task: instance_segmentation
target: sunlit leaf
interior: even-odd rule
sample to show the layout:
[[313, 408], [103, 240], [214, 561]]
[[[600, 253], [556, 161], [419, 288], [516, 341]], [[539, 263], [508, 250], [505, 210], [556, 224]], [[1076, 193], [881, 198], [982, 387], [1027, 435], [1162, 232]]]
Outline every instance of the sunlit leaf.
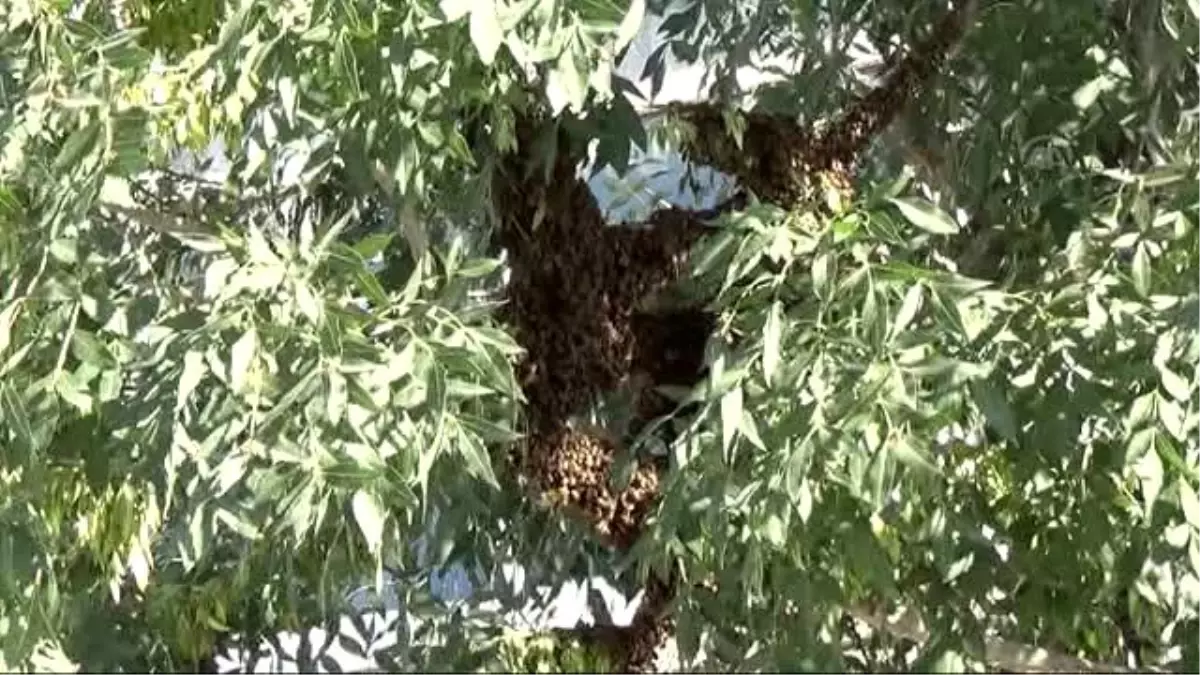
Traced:
[[196, 351], [189, 351], [184, 357], [176, 398], [175, 409], [176, 413], [180, 412], [187, 403], [188, 399], [200, 383], [207, 371], [203, 353]]
[[930, 460], [927, 453], [917, 449], [914, 445], [905, 439], [899, 438], [889, 444], [888, 449], [892, 456], [899, 462], [911, 468], [934, 474], [941, 473], [937, 466]]
[[1180, 507], [1184, 514], [1186, 520], [1194, 530], [1200, 531], [1200, 500], [1194, 487], [1190, 484], [1186, 478], [1182, 477], [1177, 481]]
[[376, 495], [366, 490], [357, 490], [351, 498], [351, 508], [356, 523], [369, 549], [373, 552], [380, 552], [382, 545], [386, 514]]
[[[503, 30], [495, 7], [494, 0], [477, 0], [470, 9], [470, 36], [482, 61], [486, 65], [492, 64], [500, 47], [503, 43]], [[442, 9], [445, 11], [445, 2]]]
[[1138, 245], [1132, 261], [1131, 273], [1135, 288], [1140, 294], [1144, 296], [1149, 294], [1151, 281], [1151, 267], [1149, 254], [1145, 245]]
[[892, 198], [888, 201], [896, 206], [904, 217], [915, 226], [932, 234], [947, 235], [956, 234], [960, 228], [953, 218], [929, 201], [913, 197], [905, 198]]
[[245, 386], [250, 369], [258, 349], [258, 340], [257, 331], [252, 328], [245, 332], [232, 346], [230, 351], [229, 372], [230, 386], [236, 391], [241, 391]]
[[728, 457], [738, 430], [742, 423], [743, 409], [743, 390], [739, 387], [734, 387], [722, 396], [720, 402], [720, 409], [722, 428], [722, 447]]
[[1167, 393], [1177, 400], [1182, 402], [1190, 399], [1191, 391], [1191, 387], [1187, 381], [1164, 364], [1159, 364], [1158, 367], [1160, 378], [1160, 382]]
[[763, 343], [762, 364], [765, 381], [770, 384], [779, 365], [781, 357], [782, 323], [782, 302], [775, 301], [768, 312], [766, 323], [763, 330]]
[[629, 8], [621, 22], [616, 34], [615, 43], [615, 50], [619, 52], [632, 41], [642, 26], [646, 10], [645, 0], [631, 0]]
[[904, 331], [914, 319], [921, 308], [924, 295], [924, 287], [921, 283], [912, 286], [907, 290], [900, 308], [895, 317], [891, 329], [892, 336], [898, 335]]
[[1140, 458], [1132, 467], [1133, 473], [1138, 477], [1141, 487], [1141, 506], [1148, 519], [1158, 499], [1164, 484], [1164, 467], [1154, 443], [1152, 443], [1148, 451], [1143, 453]]

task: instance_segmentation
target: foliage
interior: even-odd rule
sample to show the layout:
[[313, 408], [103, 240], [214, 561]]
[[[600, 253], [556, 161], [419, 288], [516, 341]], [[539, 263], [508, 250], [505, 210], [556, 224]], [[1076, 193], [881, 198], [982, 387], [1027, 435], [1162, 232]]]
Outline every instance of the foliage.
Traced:
[[[679, 398], [669, 472], [648, 533], [628, 552], [611, 552], [575, 523], [539, 507], [509, 473], [505, 456], [524, 430], [523, 394], [513, 368], [523, 353], [497, 312], [506, 264], [493, 239], [492, 180], [501, 156], [517, 146], [516, 120], [543, 106], [580, 147], [595, 139], [598, 164], [625, 171], [632, 148], [679, 131], [639, 120], [634, 85], [613, 72], [647, 12], [665, 14], [668, 44], [646, 67], [657, 87], [673, 54], [712, 63], [723, 103], [741, 100], [729, 78], [757, 46], [804, 63], [755, 95], [756, 106], [811, 122], [833, 115], [864, 87], [846, 62], [851, 47], [885, 56], [942, 10], [899, 2], [810, 3], [414, 0], [402, 3], [177, 0], [112, 3], [0, 0], [0, 661], [10, 670], [178, 671], [196, 668], [230, 632], [248, 639], [331, 620], [349, 586], [390, 571], [401, 580], [410, 627], [387, 658], [417, 670], [532, 662], [506, 651], [499, 614], [526, 602], [521, 588], [597, 573], [636, 589], [647, 570], [677, 567], [685, 580], [673, 605], [683, 666], [745, 670], [952, 669], [981, 661], [993, 635], [1099, 661], [1123, 662], [1130, 649], [1145, 663], [1195, 672], [1200, 584], [1198, 253], [1196, 3], [984, 3], [957, 56], [864, 158], [857, 199], [830, 212], [756, 202], [720, 217], [693, 253], [686, 286], [718, 315], [703, 382]], [[918, 610], [932, 634], [912, 663], [855, 647], [842, 613], [862, 605]], [[481, 582], [469, 604], [447, 608], [429, 594], [430, 571], [461, 563]], [[170, 170], [182, 152], [222, 144], [231, 174], [218, 185]], [[502, 564], [526, 564], [524, 584], [500, 583]]]

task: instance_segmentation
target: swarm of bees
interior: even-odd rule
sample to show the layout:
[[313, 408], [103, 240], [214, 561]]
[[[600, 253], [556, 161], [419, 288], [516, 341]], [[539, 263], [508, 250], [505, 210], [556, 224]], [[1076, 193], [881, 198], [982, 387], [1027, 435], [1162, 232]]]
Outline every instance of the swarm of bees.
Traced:
[[[582, 518], [607, 545], [626, 550], [638, 539], [659, 492], [664, 467], [650, 460], [637, 463], [625, 489], [616, 491], [609, 478], [620, 448], [611, 434], [572, 427], [571, 419], [600, 394], [624, 387], [635, 389], [637, 417], [642, 422], [670, 412], [674, 404], [651, 390], [660, 385], [691, 386], [703, 375], [705, 345], [714, 325], [712, 316], [696, 308], [660, 315], [639, 310], [644, 299], [674, 282], [712, 214], [669, 208], [655, 213], [645, 227], [609, 227], [586, 183], [576, 174], [580, 156], [570, 151], [570, 139], [559, 129], [547, 136], [545, 118], [532, 114], [516, 121], [517, 151], [508, 155], [494, 176], [492, 194], [500, 243], [508, 252], [511, 265], [506, 318], [527, 354], [518, 372], [527, 402], [528, 435], [515, 460], [520, 474], [540, 495], [543, 502]], [[724, 114], [712, 103], [673, 105], [669, 111], [696, 129], [684, 150], [690, 160], [730, 173], [761, 199], [792, 209], [832, 189], [848, 197], [855, 160], [870, 140], [891, 121], [920, 86], [940, 66], [966, 24], [967, 7], [957, 7], [939, 22], [932, 35], [899, 63], [882, 86], [865, 95], [825, 130], [815, 134], [786, 118], [749, 112], [740, 145], [727, 133]], [[655, 651], [671, 627], [666, 607], [673, 595], [673, 583], [651, 580], [641, 609], [630, 626], [609, 637], [624, 672], [652, 671]], [[549, 136], [558, 148], [549, 166], [534, 157]]]
[[[668, 284], [679, 272], [686, 252], [702, 233], [697, 221], [687, 210], [671, 209], [656, 213], [649, 228], [608, 227], [588, 187], [576, 174], [577, 157], [560, 151], [545, 183], [512, 179], [527, 174], [531, 168], [514, 155], [498, 174], [492, 192], [501, 221], [500, 242], [508, 251], [512, 265], [506, 313], [519, 341], [530, 354], [519, 370], [527, 400], [530, 425], [537, 429], [553, 429], [562, 425], [598, 393], [615, 389], [627, 380], [638, 340], [634, 318], [641, 299]], [[530, 121], [518, 128], [519, 142], [532, 143], [534, 124]]]
[[524, 455], [525, 471], [540, 489], [543, 500], [549, 504], [578, 514], [591, 525], [598, 537], [608, 545], [618, 549], [626, 549], [634, 543], [640, 534], [642, 523], [659, 491], [658, 468], [648, 462], [636, 466], [626, 486], [620, 492], [611, 487], [610, 475], [618, 450], [616, 443], [602, 432], [563, 428], [551, 433], [532, 437]]
[[735, 177], [764, 200], [786, 208], [809, 204], [820, 204], [826, 192], [832, 189], [845, 202], [852, 197], [852, 181], [855, 165], [866, 146], [894, 120], [929, 78], [941, 69], [974, 14], [974, 1], [958, 5], [939, 20], [926, 40], [920, 43], [894, 67], [883, 85], [870, 91], [819, 133], [805, 128], [789, 117], [752, 112], [745, 114], [745, 127], [738, 140], [727, 132], [724, 112], [709, 103], [672, 104], [667, 107], [666, 113], [693, 128], [682, 151], [690, 161], [716, 168]]

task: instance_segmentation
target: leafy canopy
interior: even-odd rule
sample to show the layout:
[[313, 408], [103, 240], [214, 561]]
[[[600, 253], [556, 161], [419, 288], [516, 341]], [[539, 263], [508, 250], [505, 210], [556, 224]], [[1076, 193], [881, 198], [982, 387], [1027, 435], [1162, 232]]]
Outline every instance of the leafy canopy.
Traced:
[[[885, 0], [856, 3], [603, 0], [344, 2], [4, 0], [0, 14], [0, 659], [10, 670], [191, 670], [230, 632], [249, 640], [335, 618], [347, 587], [392, 572], [414, 629], [376, 657], [398, 668], [494, 667], [509, 648], [497, 612], [527, 601], [500, 577], [504, 562], [522, 561], [528, 587], [596, 573], [635, 589], [645, 568], [679, 566], [693, 582], [675, 598], [676, 642], [684, 666], [745, 670], [958, 669], [996, 655], [993, 636], [1099, 661], [1123, 662], [1137, 635], [1142, 663], [1195, 672], [1200, 589], [1200, 502], [1197, 498], [1197, 103], [1195, 2], [985, 3], [955, 58], [864, 157], [858, 198], [828, 214], [756, 202], [722, 217], [693, 253], [688, 283], [719, 317], [704, 382], [678, 395], [699, 405], [668, 449], [672, 467], [649, 531], [627, 555], [605, 550], [574, 523], [538, 506], [502, 469], [506, 452], [523, 431], [522, 394], [512, 368], [523, 352], [497, 314], [506, 263], [492, 241], [491, 185], [498, 157], [516, 148], [515, 124], [536, 102], [618, 175], [643, 151], [681, 138], [670, 126], [642, 124], [636, 86], [617, 69], [647, 15], [666, 16], [644, 73], [656, 91], [676, 60], [710, 63], [717, 96], [737, 98], [736, 73], [758, 51], [801, 63], [755, 93], [754, 106], [815, 124], [865, 89], [846, 54], [890, 51], [944, 10]], [[858, 646], [841, 613], [866, 605], [919, 612], [927, 629], [915, 662], [892, 656], [885, 632]], [[478, 583], [472, 600], [453, 615], [430, 592], [430, 571], [461, 564]], [[229, 175], [209, 180], [182, 164], [216, 148]]]

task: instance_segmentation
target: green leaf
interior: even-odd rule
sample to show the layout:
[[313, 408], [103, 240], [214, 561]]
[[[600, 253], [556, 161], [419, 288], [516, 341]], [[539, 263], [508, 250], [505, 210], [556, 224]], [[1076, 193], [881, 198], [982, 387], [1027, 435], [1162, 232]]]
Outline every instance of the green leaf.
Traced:
[[764, 539], [773, 546], [777, 548], [781, 548], [786, 544], [787, 538], [787, 529], [786, 524], [781, 516], [776, 513], [769, 513], [762, 528], [762, 534]]
[[11, 343], [12, 335], [12, 329], [15, 323], [17, 313], [21, 305], [21, 302], [13, 302], [0, 310], [0, 355], [3, 355]]
[[1182, 402], [1186, 402], [1190, 399], [1191, 387], [1185, 379], [1173, 371], [1165, 364], [1159, 364], [1158, 367], [1160, 377], [1160, 381], [1165, 391], [1176, 400]]
[[503, 29], [497, 11], [495, 0], [475, 0], [471, 9], [469, 30], [471, 39], [476, 48], [481, 60], [485, 65], [490, 66], [494, 63], [497, 53], [504, 40]]
[[467, 472], [472, 476], [485, 482], [494, 489], [501, 489], [491, 463], [491, 459], [485, 447], [474, 434], [468, 433], [460, 426], [458, 436], [458, 442], [455, 447], [465, 461]]
[[888, 200], [898, 208], [904, 217], [919, 228], [933, 234], [950, 235], [958, 233], [960, 228], [953, 218], [930, 201], [919, 198], [909, 197], [907, 198], [892, 198]]
[[830, 287], [836, 276], [836, 262], [832, 253], [825, 252], [816, 257], [811, 264], [811, 272], [814, 294], [823, 300], [828, 300], [830, 296]]
[[85, 415], [89, 414], [93, 411], [94, 401], [86, 387], [76, 382], [74, 377], [67, 376], [60, 376], [55, 379], [54, 385], [55, 392], [65, 401], [73, 406], [81, 413]]
[[758, 449], [765, 452], [767, 449], [758, 430], [758, 426], [749, 410], [743, 410], [742, 421], [739, 426], [739, 430], [748, 441]]
[[1140, 243], [1137, 248], [1133, 258], [1131, 272], [1134, 286], [1138, 293], [1144, 296], [1148, 296], [1150, 291], [1151, 279], [1151, 271], [1149, 254], [1145, 243]]
[[251, 522], [237, 514], [226, 509], [218, 508], [214, 513], [215, 519], [219, 521], [235, 533], [249, 540], [258, 540], [262, 535], [261, 531]]
[[329, 370], [327, 374], [328, 386], [326, 400], [326, 416], [329, 423], [333, 425], [340, 424], [346, 412], [348, 401], [348, 391], [346, 379], [341, 373], [335, 370]]
[[894, 338], [902, 333], [914, 319], [922, 306], [924, 295], [924, 285], [919, 283], [910, 287], [906, 293], [900, 308], [893, 322], [891, 334]]
[[1190, 542], [1188, 542], [1188, 562], [1192, 564], [1192, 572], [1196, 577], [1200, 578], [1200, 537], [1190, 537]]
[[781, 354], [782, 316], [782, 301], [776, 300], [772, 304], [768, 312], [763, 334], [763, 343], [762, 364], [765, 382], [770, 385], [780, 362]]
[[1103, 74], [1088, 82], [1075, 91], [1072, 96], [1072, 100], [1076, 107], [1082, 110], [1086, 110], [1092, 106], [1102, 93], [1110, 89], [1115, 85], [1110, 75]]
[[913, 446], [906, 438], [898, 437], [888, 444], [888, 451], [898, 462], [910, 468], [936, 475], [941, 474], [940, 469], [929, 459], [927, 454]]
[[188, 400], [207, 372], [204, 356], [202, 352], [193, 350], [185, 354], [177, 391], [175, 407], [176, 414], [182, 411]]
[[1018, 435], [1018, 429], [1013, 412], [1004, 393], [988, 380], [981, 379], [972, 381], [971, 386], [972, 394], [976, 404], [984, 415], [988, 425], [1005, 439], [1011, 442], [1016, 442]]
[[[15, 432], [17, 441], [24, 447], [25, 452], [32, 451], [37, 445], [28, 411], [22, 400], [6, 381], [0, 381], [0, 419], [4, 420], [4, 425]], [[9, 460], [15, 465], [19, 465], [11, 456]]]
[[633, 0], [620, 25], [617, 32], [614, 51], [619, 52], [623, 49], [634, 39], [642, 25], [645, 15], [646, 5], [644, 0]]
[[251, 365], [258, 349], [258, 339], [256, 330], [252, 327], [238, 339], [231, 348], [229, 372], [231, 388], [235, 391], [240, 391], [244, 388]]
[[54, 162], [54, 171], [64, 173], [75, 170], [82, 162], [84, 155], [95, 150], [99, 140], [100, 130], [99, 123], [94, 122], [73, 132], [67, 139]]
[[1143, 512], [1146, 519], [1149, 520], [1162, 489], [1164, 482], [1164, 467], [1156, 447], [1157, 439], [1151, 446], [1132, 467], [1134, 475], [1138, 477], [1141, 487]]
[[739, 386], [730, 390], [723, 395], [720, 402], [720, 409], [722, 424], [722, 447], [728, 457], [738, 430], [742, 423], [743, 411], [743, 389]]
[[577, 111], [581, 110], [587, 95], [587, 76], [580, 71], [575, 60], [574, 49], [568, 46], [557, 60], [555, 68], [550, 71], [546, 85], [546, 93], [550, 103], [552, 112], [557, 114], [566, 109]]
[[513, 430], [510, 426], [466, 413], [461, 413], [458, 419], [459, 423], [467, 430], [478, 437], [485, 443], [512, 443], [523, 437]]
[[1159, 397], [1156, 403], [1156, 409], [1159, 421], [1162, 423], [1163, 428], [1167, 430], [1169, 434], [1182, 441], [1186, 438], [1184, 410], [1174, 401]]
[[814, 501], [811, 488], [808, 480], [802, 480], [798, 489], [795, 502], [795, 507], [798, 515], [803, 523], [807, 523], [811, 515]]
[[1183, 512], [1185, 519], [1194, 530], [1200, 531], [1200, 498], [1195, 490], [1185, 477], [1180, 477], [1177, 482], [1180, 507]]
[[126, 179], [119, 177], [109, 175], [104, 177], [103, 184], [100, 193], [100, 199], [104, 202], [128, 208], [134, 208], [137, 206], [132, 196], [130, 184]]
[[375, 494], [364, 489], [355, 491], [351, 501], [352, 512], [356, 523], [366, 542], [370, 551], [377, 554], [382, 550], [383, 535], [386, 518], [386, 514], [381, 504]]

